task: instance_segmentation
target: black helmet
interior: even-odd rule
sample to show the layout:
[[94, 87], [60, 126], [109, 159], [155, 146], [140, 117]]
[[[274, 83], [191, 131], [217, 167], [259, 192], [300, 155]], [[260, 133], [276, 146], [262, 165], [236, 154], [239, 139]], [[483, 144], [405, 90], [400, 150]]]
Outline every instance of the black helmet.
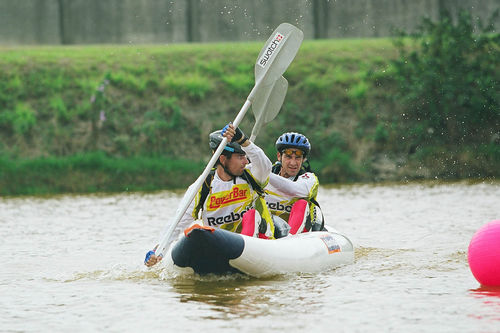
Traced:
[[302, 150], [306, 156], [310, 152], [311, 148], [309, 141], [303, 134], [292, 132], [288, 132], [283, 134], [277, 139], [276, 143], [276, 147], [277, 151], [281, 153], [283, 149], [290, 148], [296, 148]]
[[[217, 130], [219, 131], [212, 132], [209, 136], [209, 145], [211, 149], [215, 151], [223, 140], [223, 136], [221, 134], [221, 130]], [[228, 142], [226, 146], [222, 152], [226, 155], [234, 153], [245, 154], [246, 154], [244, 150], [242, 149], [241, 145], [235, 142]]]

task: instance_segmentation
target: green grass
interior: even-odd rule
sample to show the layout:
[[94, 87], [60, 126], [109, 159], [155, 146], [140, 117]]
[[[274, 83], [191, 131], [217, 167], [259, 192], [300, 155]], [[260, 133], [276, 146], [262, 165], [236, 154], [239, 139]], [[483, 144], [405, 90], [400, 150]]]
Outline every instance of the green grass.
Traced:
[[195, 161], [172, 159], [166, 157], [156, 158], [141, 156], [126, 159], [110, 157], [102, 152], [93, 152], [64, 157], [50, 157], [30, 159], [11, 159], [4, 156], [0, 158], [0, 195], [14, 195], [60, 193], [70, 192], [77, 193], [86, 193], [98, 191], [113, 192], [143, 190], [156, 190], [162, 188], [181, 188], [194, 179], [204, 169], [202, 163]]
[[193, 99], [198, 100], [204, 99], [207, 95], [213, 91], [215, 85], [213, 81], [209, 78], [196, 73], [180, 76], [170, 75], [164, 78], [164, 82], [167, 91], [176, 96], [186, 96]]
[[[263, 43], [230, 43], [117, 46], [112, 45], [37, 47], [0, 47], [0, 194], [10, 194], [112, 191], [139, 189], [181, 188], [194, 181], [209, 156], [208, 134], [234, 119], [254, 84], [254, 64]], [[391, 60], [397, 58], [397, 50], [389, 39], [305, 40], [297, 55], [284, 75], [289, 82], [287, 96], [279, 115], [261, 131], [256, 141], [270, 156], [274, 157], [274, 141], [284, 131], [297, 131], [306, 134], [312, 142], [311, 162], [323, 183], [374, 180], [372, 162], [379, 153], [394, 156], [399, 160], [408, 160], [408, 169], [424, 164], [440, 174], [446, 174], [431, 160], [437, 156], [423, 151], [443, 151], [442, 147], [425, 147], [427, 128], [415, 126], [411, 133], [400, 133], [404, 110], [394, 97], [397, 89]], [[490, 166], [498, 162], [496, 149], [464, 147], [459, 150], [452, 150], [451, 157], [469, 162], [473, 175], [484, 174], [498, 176], [498, 169]], [[249, 110], [240, 127], [250, 135], [254, 120]], [[496, 133], [484, 136], [484, 144], [490, 142]], [[467, 175], [456, 171], [447, 174], [451, 177]], [[415, 146], [420, 155], [409, 153]]]

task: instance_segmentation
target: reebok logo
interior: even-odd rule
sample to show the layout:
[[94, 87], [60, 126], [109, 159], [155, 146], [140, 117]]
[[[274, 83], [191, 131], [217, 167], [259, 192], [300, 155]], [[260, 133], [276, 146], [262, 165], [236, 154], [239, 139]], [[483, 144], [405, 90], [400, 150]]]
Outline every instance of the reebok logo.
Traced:
[[207, 217], [208, 226], [218, 226], [224, 224], [236, 222], [241, 220], [243, 216], [251, 207], [246, 207], [248, 208], [240, 213], [231, 212], [231, 214], [215, 218], [216, 217]]
[[292, 206], [290, 205], [284, 205], [279, 202], [273, 203], [267, 202], [267, 205], [270, 210], [275, 211], [280, 211], [290, 213], [292, 208]]

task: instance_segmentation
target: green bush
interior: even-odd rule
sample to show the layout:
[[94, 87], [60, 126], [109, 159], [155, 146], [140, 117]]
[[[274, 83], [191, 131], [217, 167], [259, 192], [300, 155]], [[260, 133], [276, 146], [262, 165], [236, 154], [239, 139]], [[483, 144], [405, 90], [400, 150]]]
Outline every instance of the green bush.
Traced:
[[221, 76], [225, 71], [225, 70], [220, 60], [207, 60], [209, 61], [204, 60], [206, 61], [201, 61], [198, 63], [196, 68], [201, 72], [209, 75], [216, 76]]
[[161, 147], [163, 142], [167, 139], [162, 135], [169, 127], [168, 121], [165, 116], [161, 111], [155, 110], [148, 110], [144, 115], [142, 123], [135, 127], [134, 130], [139, 133], [145, 136], [148, 142], [155, 151]]
[[147, 87], [147, 82], [141, 79], [137, 76], [133, 74], [125, 72], [113, 72], [110, 76], [110, 80], [112, 84], [120, 88], [123, 88], [140, 94], [144, 93]]
[[345, 68], [341, 66], [336, 66], [338, 67], [334, 67], [333, 71], [328, 73], [332, 78], [333, 82], [338, 83], [351, 83], [353, 79], [353, 75], [352, 71]]
[[333, 148], [318, 161], [312, 161], [311, 165], [313, 169], [319, 176], [324, 183], [331, 183], [338, 182], [343, 183], [355, 181], [359, 179], [359, 174], [355, 165], [349, 153], [345, 152], [338, 148]]
[[388, 130], [387, 130], [385, 125], [380, 123], [379, 123], [375, 129], [374, 140], [377, 143], [386, 143], [388, 140], [389, 135]]
[[364, 81], [360, 81], [352, 86], [350, 90], [348, 91], [348, 95], [351, 99], [355, 101], [358, 100], [362, 100], [365, 96], [368, 89], [368, 85]]
[[10, 75], [6, 73], [2, 73], [0, 76], [0, 105], [11, 106], [18, 98], [22, 97], [23, 89], [23, 84], [21, 79], [18, 74]]
[[68, 110], [63, 99], [59, 96], [54, 96], [50, 101], [50, 106], [54, 113], [57, 117], [58, 120], [64, 123], [69, 121], [70, 119], [71, 121], [71, 115]]
[[172, 129], [175, 128], [183, 128], [182, 110], [178, 103], [178, 99], [175, 97], [166, 98], [161, 96], [160, 101], [161, 107], [167, 110], [167, 114], [169, 115], [168, 120], [168, 128]]
[[254, 79], [251, 74], [245, 73], [237, 73], [239, 74], [227, 75], [222, 78], [224, 82], [228, 87], [231, 92], [240, 95], [244, 95], [249, 93], [252, 88], [254, 84]]
[[[417, 32], [409, 38], [396, 39], [395, 43], [401, 56], [393, 62], [395, 70], [394, 74], [399, 84], [398, 99], [407, 107], [403, 117], [407, 127], [421, 126], [433, 133], [430, 137], [433, 142], [458, 143], [481, 138], [478, 131], [493, 127], [500, 128], [500, 101], [498, 91], [500, 91], [500, 34], [493, 32], [493, 23], [485, 27], [478, 21], [478, 32], [475, 33], [471, 14], [465, 11], [460, 11], [455, 21], [448, 12], [442, 13], [442, 19], [435, 23], [426, 18]], [[405, 43], [409, 40], [417, 47], [408, 48]], [[491, 22], [498, 17], [498, 12], [492, 16]]]
[[36, 122], [36, 117], [35, 112], [29, 105], [24, 103], [19, 103], [16, 107], [11, 117], [11, 125], [14, 132], [20, 135], [26, 134], [35, 126]]
[[334, 83], [336, 77], [329, 74], [322, 75], [314, 74], [306, 76], [302, 83], [306, 91], [309, 93], [325, 94], [330, 90]]
[[165, 77], [164, 82], [167, 88], [170, 95], [186, 95], [196, 100], [201, 100], [209, 93], [214, 90], [214, 84], [211, 79], [208, 78], [195, 73], [196, 74], [187, 75], [181, 77], [172, 75]]

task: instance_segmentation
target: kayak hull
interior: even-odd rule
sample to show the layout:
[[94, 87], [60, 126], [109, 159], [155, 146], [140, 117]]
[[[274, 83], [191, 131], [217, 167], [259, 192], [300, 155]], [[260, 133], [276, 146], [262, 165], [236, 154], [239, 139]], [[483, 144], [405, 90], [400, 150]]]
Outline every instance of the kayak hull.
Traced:
[[242, 273], [256, 277], [260, 277], [292, 273], [308, 273], [319, 272], [354, 262], [354, 247], [351, 241], [345, 236], [333, 231], [323, 231], [303, 233], [274, 240], [263, 239], [246, 236], [216, 228], [195, 227], [173, 244], [165, 257], [174, 266], [203, 275], [210, 274]]

